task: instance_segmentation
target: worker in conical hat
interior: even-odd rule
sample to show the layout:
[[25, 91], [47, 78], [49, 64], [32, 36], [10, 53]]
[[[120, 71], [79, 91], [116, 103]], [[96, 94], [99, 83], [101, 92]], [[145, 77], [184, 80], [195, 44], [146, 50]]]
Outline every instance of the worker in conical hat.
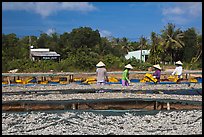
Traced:
[[107, 71], [105, 67], [105, 64], [101, 61], [95, 66], [97, 67], [96, 71], [97, 83], [99, 85], [104, 85], [106, 81], [107, 82], [108, 82], [108, 78]]
[[175, 69], [172, 73], [172, 75], [174, 75], [178, 76], [179, 79], [182, 79], [182, 68], [183, 70], [182, 65], [184, 64], [180, 61], [178, 61], [175, 63], [176, 67]]
[[155, 70], [154, 74], [153, 72], [153, 77], [157, 79], [157, 82], [160, 82], [161, 70], [161, 68], [159, 64], [155, 64], [157, 65], [153, 65], [153, 67]]
[[106, 65], [101, 61], [95, 66], [98, 67], [104, 67]]
[[129, 77], [129, 70], [133, 69], [134, 68], [130, 65], [132, 64], [127, 64], [129, 65], [126, 65], [122, 75], [122, 86], [129, 86], [130, 82]]

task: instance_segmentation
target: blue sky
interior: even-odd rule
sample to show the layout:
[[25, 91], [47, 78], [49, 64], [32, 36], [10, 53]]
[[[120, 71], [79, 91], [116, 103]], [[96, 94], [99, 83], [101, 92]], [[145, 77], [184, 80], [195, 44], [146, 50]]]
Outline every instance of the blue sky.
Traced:
[[148, 38], [152, 31], [160, 34], [162, 29], [168, 24], [166, 23], [172, 23], [176, 25], [176, 28], [180, 28], [183, 30], [193, 27], [200, 33], [202, 33], [202, 2], [2, 2], [2, 32], [5, 34], [14, 33], [21, 37], [31, 35], [39, 36], [41, 32], [49, 33], [56, 32], [62, 34], [65, 32], [71, 32], [73, 28], [86, 27], [90, 27], [94, 30], [98, 29], [102, 37], [108, 36], [112, 36], [118, 38], [126, 37], [130, 40], [137, 41], [139, 37], [144, 36]]

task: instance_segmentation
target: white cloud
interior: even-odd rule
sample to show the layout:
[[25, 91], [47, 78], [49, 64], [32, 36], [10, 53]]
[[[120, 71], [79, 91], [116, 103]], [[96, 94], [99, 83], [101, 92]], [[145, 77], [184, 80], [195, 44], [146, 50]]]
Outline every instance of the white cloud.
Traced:
[[181, 15], [179, 14], [193, 15], [198, 16], [202, 14], [202, 3], [200, 2], [179, 2], [178, 4], [177, 2], [175, 6], [171, 6], [163, 8], [162, 13], [164, 14], [162, 15], [173, 14]]
[[194, 2], [188, 3], [188, 6], [187, 4], [183, 6], [187, 6], [189, 10], [188, 9], [189, 14], [194, 16], [198, 16], [202, 15], [202, 3], [200, 2], [195, 2], [193, 3]]
[[171, 14], [175, 14], [179, 15], [184, 13], [184, 9], [183, 11], [180, 7], [175, 7], [171, 8], [167, 8], [163, 9], [163, 13], [164, 15]]
[[3, 2], [2, 5], [2, 9], [5, 10], [17, 10], [32, 11], [39, 14], [44, 17], [50, 16], [52, 13], [56, 13], [56, 12], [64, 10], [69, 11], [78, 11], [85, 12], [92, 11], [96, 9], [93, 5], [87, 2]]
[[172, 21], [175, 23], [180, 24], [184, 24], [189, 22], [200, 16], [202, 16], [202, 3], [200, 2], [176, 2], [178, 3], [174, 3], [174, 5], [168, 5], [168, 6], [163, 8], [162, 10], [162, 14], [164, 15], [163, 21], [165, 22]]
[[87, 2], [62, 2], [61, 7], [66, 10], [66, 9], [71, 10], [86, 11], [91, 11], [96, 9], [96, 7], [95, 7], [89, 3]]
[[55, 29], [51, 28], [50, 28], [45, 32], [49, 35], [50, 35], [56, 32]]
[[112, 35], [110, 31], [104, 30], [103, 30], [99, 32], [102, 38], [103, 37], [110, 37]]

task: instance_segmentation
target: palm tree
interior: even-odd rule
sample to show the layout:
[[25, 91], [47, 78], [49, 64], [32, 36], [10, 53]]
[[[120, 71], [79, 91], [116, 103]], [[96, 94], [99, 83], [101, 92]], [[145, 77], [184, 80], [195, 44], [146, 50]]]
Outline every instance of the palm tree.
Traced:
[[113, 48], [117, 45], [119, 44], [120, 40], [121, 39], [117, 38], [112, 37], [111, 40], [111, 44]]
[[132, 45], [130, 43], [127, 38], [123, 37], [121, 40], [122, 50], [124, 50], [125, 53], [127, 53], [133, 49]]
[[199, 59], [202, 54], [202, 35], [198, 35], [200, 36], [197, 36], [197, 45], [196, 46], [198, 50], [197, 49], [198, 52], [196, 56], [196, 58], [195, 62]]
[[151, 61], [155, 64], [157, 64], [159, 61], [159, 53], [160, 51], [159, 50], [160, 40], [158, 36], [155, 32], [152, 32], [151, 35], [151, 41], [152, 41], [151, 45], [150, 56], [152, 56], [153, 60]]
[[197, 44], [194, 46], [197, 48], [197, 52], [195, 56], [191, 59], [190, 65], [190, 69], [191, 69], [194, 63], [197, 62], [200, 57], [201, 57], [202, 53], [202, 35], [198, 35], [197, 38]]
[[175, 52], [176, 51], [184, 47], [185, 46], [183, 41], [184, 33], [179, 29], [175, 30], [175, 25], [174, 25], [170, 23], [168, 23], [168, 24], [165, 28], [165, 30], [162, 30], [162, 34], [161, 37], [163, 38], [164, 42], [164, 48], [166, 52], [167, 55], [169, 53], [171, 64], [173, 60], [175, 55], [174, 56]]

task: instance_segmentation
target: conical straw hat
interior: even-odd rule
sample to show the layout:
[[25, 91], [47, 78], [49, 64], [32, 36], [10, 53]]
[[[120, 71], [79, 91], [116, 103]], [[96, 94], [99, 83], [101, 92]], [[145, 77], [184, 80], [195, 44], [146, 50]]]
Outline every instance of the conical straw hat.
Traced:
[[132, 64], [129, 64], [124, 67], [126, 68], [132, 69], [134, 68], [130, 65]]
[[154, 65], [152, 66], [154, 67], [161, 70], [161, 68], [159, 64]]
[[175, 64], [181, 65], [184, 64], [180, 61], [177, 61]]
[[100, 67], [105, 66], [105, 65], [101, 60], [96, 66], [96, 67]]

